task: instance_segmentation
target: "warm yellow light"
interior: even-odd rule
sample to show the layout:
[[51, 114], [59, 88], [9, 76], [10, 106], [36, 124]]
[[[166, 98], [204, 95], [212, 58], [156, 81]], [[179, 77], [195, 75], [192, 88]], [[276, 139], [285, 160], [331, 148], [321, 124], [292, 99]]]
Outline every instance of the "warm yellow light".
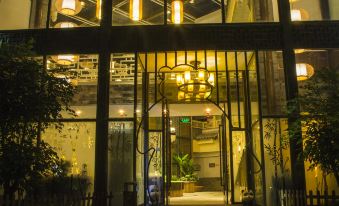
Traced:
[[56, 63], [60, 65], [64, 65], [65, 66], [73, 64], [75, 60], [75, 56], [73, 55], [58, 55], [57, 58]]
[[179, 86], [183, 84], [183, 79], [182, 74], [177, 74], [176, 79], [177, 85]]
[[301, 10], [297, 9], [292, 9], [291, 12], [291, 21], [301, 21], [302, 19], [302, 17]]
[[195, 85], [191, 84], [189, 85], [188, 86], [188, 92], [193, 92], [194, 88], [194, 86]]
[[214, 73], [210, 73], [208, 81], [212, 86], [214, 86], [215, 76], [214, 78]]
[[199, 81], [204, 81], [205, 79], [205, 71], [203, 70], [199, 70], [198, 75]]
[[76, 5], [76, 4], [75, 0], [63, 0], [62, 5], [62, 9], [65, 9], [75, 11]]
[[183, 19], [183, 1], [181, 0], [173, 0], [172, 3], [172, 21], [174, 24], [178, 24], [182, 23]]
[[130, 19], [132, 19], [134, 21], [140, 21], [142, 18], [142, 0], [130, 0]]
[[191, 78], [190, 71], [185, 71], [184, 74], [185, 82], [191, 81], [190, 80]]
[[199, 92], [205, 92], [206, 89], [206, 85], [200, 85], [199, 88]]
[[296, 64], [296, 72], [298, 77], [301, 76], [307, 76], [307, 68], [306, 64]]
[[53, 27], [58, 28], [73, 28], [78, 26], [74, 23], [72, 22], [71, 22], [60, 22], [58, 23]]
[[75, 15], [79, 13], [81, 11], [82, 7], [81, 2], [78, 0], [56, 0], [55, 4], [56, 10], [60, 13], [67, 15]]
[[101, 12], [102, 0], [97, 0], [96, 9], [96, 18], [100, 20], [101, 20]]
[[178, 100], [181, 100], [185, 98], [185, 93], [183, 91], [179, 91], [178, 94]]
[[302, 81], [307, 79], [311, 77], [311, 75], [312, 77], [314, 73], [314, 69], [311, 65], [304, 63], [300, 63], [296, 64], [296, 71], [297, 79], [298, 81]]

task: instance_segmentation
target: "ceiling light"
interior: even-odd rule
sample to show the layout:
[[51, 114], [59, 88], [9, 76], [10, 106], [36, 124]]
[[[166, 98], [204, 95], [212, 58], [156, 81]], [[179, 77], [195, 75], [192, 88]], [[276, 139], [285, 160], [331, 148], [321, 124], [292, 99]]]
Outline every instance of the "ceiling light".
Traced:
[[142, 18], [142, 0], [130, 0], [130, 19], [134, 21], [140, 21]]
[[101, 15], [102, 11], [101, 13], [102, 0], [97, 0], [96, 7], [96, 18], [100, 20], [101, 20], [101, 17], [102, 13]]
[[172, 13], [172, 22], [175, 24], [179, 24], [183, 22], [183, 1], [181, 0], [173, 0], [171, 5]]

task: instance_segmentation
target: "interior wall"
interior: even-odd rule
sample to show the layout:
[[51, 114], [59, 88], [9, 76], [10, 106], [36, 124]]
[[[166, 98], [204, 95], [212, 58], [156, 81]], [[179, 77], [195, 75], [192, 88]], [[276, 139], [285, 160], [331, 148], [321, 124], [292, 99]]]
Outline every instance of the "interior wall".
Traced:
[[29, 27], [30, 12], [31, 2], [30, 0], [0, 0], [0, 30], [7, 30], [24, 29], [28, 29]]

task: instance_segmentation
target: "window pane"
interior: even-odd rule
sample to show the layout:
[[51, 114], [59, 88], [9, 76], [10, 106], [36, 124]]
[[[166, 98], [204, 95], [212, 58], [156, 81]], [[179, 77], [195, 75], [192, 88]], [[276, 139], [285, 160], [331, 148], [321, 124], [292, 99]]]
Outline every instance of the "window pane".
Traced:
[[231, 23], [252, 22], [275, 22], [279, 21], [278, 7], [277, 0], [225, 0], [225, 18], [227, 23]]
[[325, 20], [338, 20], [339, 18], [339, 2], [336, 0], [326, 0], [328, 1], [320, 0], [292, 0], [291, 2], [290, 0], [291, 13], [291, 17], [292, 21], [304, 21]]
[[133, 137], [133, 122], [110, 122], [108, 132], [109, 130], [108, 143], [108, 188], [112, 193], [114, 197], [112, 205], [123, 205], [123, 193], [125, 184], [133, 182], [133, 160], [135, 157], [133, 156], [134, 152]]
[[30, 11], [31, 5], [31, 1], [13, 0], [3, 0], [1, 1], [0, 2], [0, 30], [5, 30], [24, 29], [28, 29], [29, 27]]
[[[71, 103], [71, 107], [76, 113], [78, 118], [96, 118], [97, 89], [98, 67], [98, 55], [84, 54], [79, 55], [77, 54], [59, 54], [61, 55], [49, 56], [48, 58], [47, 65], [47, 69], [52, 72], [55, 72], [55, 76], [60, 78], [64, 78], [71, 82], [76, 88], [76, 92]], [[69, 114], [63, 114], [63, 118], [70, 118]]]
[[116, 53], [111, 56], [110, 82], [110, 109], [109, 113], [110, 117], [116, 118], [118, 117], [122, 118], [127, 117], [132, 118], [134, 111], [134, 85], [135, 55], [133, 54], [120, 53]]
[[[51, 145], [57, 153], [59, 157], [67, 163], [67, 174], [68, 178], [66, 183], [73, 191], [78, 192], [84, 194], [88, 192], [93, 192], [94, 180], [94, 170], [95, 148], [95, 123], [87, 122], [73, 122], [71, 123], [64, 123], [64, 126], [60, 132], [52, 126], [45, 131], [42, 135], [43, 140]], [[60, 192], [65, 192], [66, 185], [54, 185], [54, 191], [60, 187]]]

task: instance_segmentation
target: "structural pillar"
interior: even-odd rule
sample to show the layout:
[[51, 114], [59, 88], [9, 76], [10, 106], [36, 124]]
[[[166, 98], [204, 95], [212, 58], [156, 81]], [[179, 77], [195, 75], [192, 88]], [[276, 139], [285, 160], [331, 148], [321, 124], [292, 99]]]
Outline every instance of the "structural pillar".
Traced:
[[95, 143], [95, 164], [94, 187], [94, 193], [95, 197], [94, 200], [93, 205], [97, 206], [101, 206], [106, 205], [108, 170], [108, 129], [109, 107], [109, 90], [110, 76], [109, 72], [110, 66], [110, 50], [108, 46], [110, 42], [110, 30], [112, 23], [112, 0], [102, 0], [102, 4], [101, 8], [102, 14], [100, 26], [100, 33], [98, 34], [100, 39], [99, 60], [98, 76], [97, 99], [96, 140]]
[[[290, 101], [298, 97], [298, 85], [296, 73], [296, 66], [295, 55], [293, 45], [293, 35], [291, 18], [290, 11], [290, 5], [289, 0], [279, 0], [279, 14], [282, 33], [283, 62], [284, 63], [285, 85], [287, 105], [290, 105]], [[302, 145], [297, 143], [300, 138], [302, 138], [301, 125], [299, 121], [300, 112], [297, 108], [293, 113], [289, 114], [288, 119], [288, 124], [289, 128], [297, 126], [298, 131], [300, 131], [295, 134], [295, 138], [291, 139], [290, 144], [291, 171], [293, 185], [294, 188], [303, 190], [306, 188], [305, 175], [304, 161], [298, 158], [299, 154], [301, 154], [303, 150]]]

